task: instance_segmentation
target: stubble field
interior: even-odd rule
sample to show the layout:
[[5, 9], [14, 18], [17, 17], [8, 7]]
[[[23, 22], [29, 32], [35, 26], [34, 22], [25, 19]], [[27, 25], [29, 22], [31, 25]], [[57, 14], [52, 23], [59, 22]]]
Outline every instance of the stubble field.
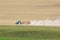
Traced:
[[53, 20], [57, 18], [60, 18], [60, 0], [0, 0], [0, 25], [14, 25], [17, 19], [18, 20], [38, 20], [51, 19]]

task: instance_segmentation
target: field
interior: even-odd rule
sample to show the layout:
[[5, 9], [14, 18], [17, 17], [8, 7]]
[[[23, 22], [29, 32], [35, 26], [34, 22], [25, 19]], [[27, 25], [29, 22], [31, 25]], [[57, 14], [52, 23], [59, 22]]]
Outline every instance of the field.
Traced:
[[17, 19], [18, 20], [38, 20], [51, 19], [53, 20], [57, 18], [60, 18], [60, 0], [0, 0], [0, 25], [14, 25]]
[[[24, 26], [15, 25], [15, 23], [17, 20], [43, 20], [48, 19], [52, 20], [50, 19], [55, 20], [56, 18], [60, 18], [60, 0], [0, 0], [0, 40], [60, 40], [60, 27], [51, 27], [47, 26], [49, 27], [41, 26], [43, 27], [39, 26]], [[10, 26], [11, 24], [12, 26]], [[15, 26], [13, 26], [14, 24]]]
[[53, 27], [53, 26], [51, 27], [47, 26], [49, 27], [41, 26], [22, 26], [16, 25], [18, 26], [14, 26], [6, 25], [8, 26], [4, 25], [0, 25], [0, 40], [60, 40], [60, 28], [58, 27]]

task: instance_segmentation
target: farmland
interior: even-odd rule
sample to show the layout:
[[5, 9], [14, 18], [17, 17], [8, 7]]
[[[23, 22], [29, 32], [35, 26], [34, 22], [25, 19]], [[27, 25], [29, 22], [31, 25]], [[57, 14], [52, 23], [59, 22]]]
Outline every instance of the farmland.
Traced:
[[18, 20], [38, 20], [51, 19], [53, 20], [57, 18], [60, 18], [60, 0], [0, 0], [0, 25], [14, 25], [17, 19]]
[[58, 27], [53, 27], [53, 26], [51, 27], [47, 26], [49, 27], [41, 26], [17, 26], [19, 25], [14, 26], [6, 25], [8, 26], [4, 25], [0, 25], [0, 40], [60, 40], [60, 28]]
[[14, 25], [17, 23], [14, 23], [18, 20], [43, 20], [47, 19], [51, 20], [55, 20], [56, 18], [60, 18], [60, 0], [0, 0], [0, 40], [60, 40], [60, 27], [56, 27], [50, 26], [52, 27], [48, 26], [47, 27], [45, 26], [26, 26]]

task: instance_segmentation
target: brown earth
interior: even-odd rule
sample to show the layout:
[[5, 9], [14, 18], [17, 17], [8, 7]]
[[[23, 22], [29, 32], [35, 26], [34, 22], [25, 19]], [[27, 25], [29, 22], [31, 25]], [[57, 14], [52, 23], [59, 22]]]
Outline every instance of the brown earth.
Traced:
[[0, 0], [0, 25], [4, 24], [3, 25], [7, 24], [5, 25], [10, 24], [15, 24], [15, 21], [18, 20], [34, 20], [47, 19], [51, 19], [60, 18], [60, 0]]

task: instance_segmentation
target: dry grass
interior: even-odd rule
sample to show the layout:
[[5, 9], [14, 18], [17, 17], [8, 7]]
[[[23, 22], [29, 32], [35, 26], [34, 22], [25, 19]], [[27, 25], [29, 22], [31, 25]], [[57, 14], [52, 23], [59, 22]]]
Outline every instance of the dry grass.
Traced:
[[24, 20], [30, 20], [37, 19], [35, 20], [46, 19], [51, 19], [60, 18], [60, 0], [0, 0], [0, 24], [15, 24], [13, 23], [17, 20], [21, 20], [19, 19]]

